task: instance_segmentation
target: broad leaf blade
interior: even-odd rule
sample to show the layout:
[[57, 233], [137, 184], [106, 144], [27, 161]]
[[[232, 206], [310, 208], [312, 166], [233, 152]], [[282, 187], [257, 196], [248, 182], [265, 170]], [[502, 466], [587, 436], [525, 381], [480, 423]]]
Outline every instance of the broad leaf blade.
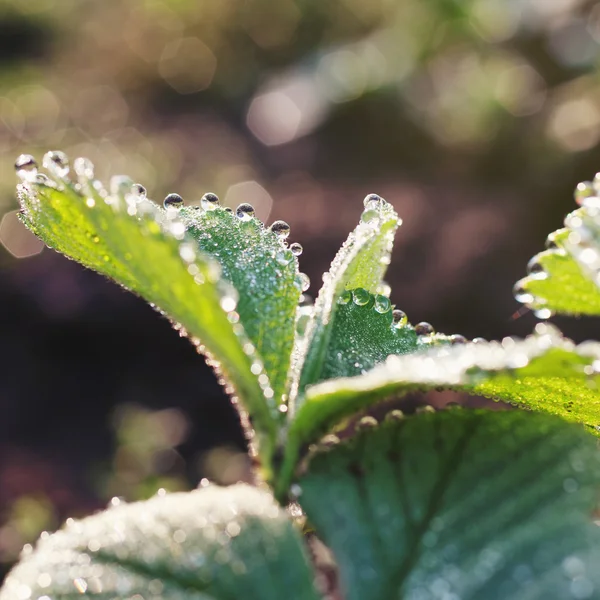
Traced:
[[342, 592], [347, 600], [437, 599], [486, 600], [562, 600], [575, 597], [595, 598], [600, 588], [600, 529], [592, 523], [592, 512], [596, 506], [600, 481], [600, 459], [595, 440], [576, 427], [557, 418], [518, 411], [498, 412], [456, 410], [407, 418], [404, 422], [386, 423], [380, 429], [368, 431], [312, 460], [299, 483], [301, 491], [299, 501], [318, 534], [334, 553], [339, 564]]
[[600, 315], [600, 223], [600, 198], [590, 197], [582, 200], [582, 206], [565, 217], [565, 228], [556, 231], [549, 235], [547, 244], [549, 249], [534, 256], [528, 264], [529, 275], [516, 283], [514, 292], [516, 299], [530, 307], [541, 317], [546, 318], [555, 313], [561, 313], [569, 315]]
[[60, 531], [39, 541], [35, 550], [22, 558], [21, 562], [8, 576], [0, 593], [0, 600], [24, 599], [23, 590], [28, 589], [28, 598], [49, 598], [60, 600], [87, 597], [114, 599], [159, 598], [166, 600], [229, 600], [236, 598], [263, 600], [279, 600], [293, 590], [294, 598], [301, 600], [317, 600], [312, 581], [313, 577], [299, 534], [283, 510], [275, 505], [270, 495], [246, 485], [237, 485], [228, 488], [210, 487], [188, 493], [176, 493], [138, 503], [121, 505], [80, 521], [71, 521]]
[[261, 358], [240, 324], [235, 301], [235, 290], [221, 278], [221, 268], [215, 260], [198, 251], [194, 240], [186, 231], [186, 227], [176, 211], [165, 211], [148, 200], [135, 198], [130, 193], [132, 181], [123, 180], [109, 195], [97, 181], [81, 181], [79, 190], [66, 180], [60, 181], [60, 189], [51, 183], [26, 183], [18, 187], [23, 222], [47, 244], [86, 266], [110, 277], [147, 300], [173, 320], [181, 333], [189, 335], [197, 346], [209, 356], [211, 362], [226, 378], [251, 414], [262, 446], [263, 466], [268, 470], [275, 437], [275, 423], [279, 415], [274, 392], [264, 371]]
[[535, 334], [524, 340], [516, 341], [508, 338], [501, 343], [496, 342], [437, 347], [425, 352], [389, 357], [385, 363], [360, 376], [327, 381], [308, 388], [305, 401], [290, 424], [285, 458], [278, 480], [278, 493], [282, 493], [299, 459], [301, 450], [330, 431], [345, 418], [388, 398], [416, 391], [442, 388], [463, 391], [513, 403], [524, 408], [552, 413], [574, 422], [584, 423], [595, 434], [600, 423], [600, 383], [596, 377], [600, 346], [594, 343], [587, 343], [577, 346], [560, 336], [552, 326], [538, 323]]
[[400, 221], [392, 206], [380, 198], [367, 200], [359, 224], [350, 235], [334, 259], [329, 271], [324, 277], [324, 284], [315, 303], [313, 316], [307, 328], [305, 339], [299, 352], [301, 356], [296, 365], [291, 396], [290, 415], [301, 404], [304, 387], [321, 379], [321, 373], [330, 342], [338, 300], [344, 291], [361, 288], [372, 294], [376, 291], [389, 264], [394, 235]]

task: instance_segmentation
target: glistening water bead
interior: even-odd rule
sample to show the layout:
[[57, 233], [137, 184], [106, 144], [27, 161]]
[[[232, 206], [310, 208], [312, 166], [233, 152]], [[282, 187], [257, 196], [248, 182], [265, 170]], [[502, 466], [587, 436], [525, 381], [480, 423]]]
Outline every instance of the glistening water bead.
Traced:
[[290, 226], [284, 221], [279, 220], [272, 223], [270, 228], [276, 235], [279, 239], [285, 239], [289, 236], [290, 232]]
[[303, 251], [303, 247], [298, 243], [292, 243], [289, 247], [289, 249], [292, 253], [295, 256], [299, 256], [301, 255]]
[[303, 273], [299, 273], [296, 277], [295, 279], [296, 283], [301, 290], [303, 292], [307, 290], [310, 286], [310, 281], [309, 277], [305, 274]]
[[246, 203], [242, 203], [237, 207], [236, 212], [236, 216], [243, 221], [249, 221], [254, 217], [255, 213], [254, 207], [250, 204]]
[[219, 199], [217, 195], [213, 193], [209, 192], [203, 195], [200, 202], [202, 208], [207, 211], [215, 210], [219, 205]]
[[338, 303], [344, 305], [345, 305], [349, 304], [352, 299], [352, 293], [348, 290], [344, 290], [338, 299]]
[[591, 197], [595, 195], [595, 190], [592, 182], [586, 181], [578, 184], [575, 189], [574, 196], [575, 201], [581, 206], [586, 198]]
[[45, 154], [43, 158], [43, 166], [53, 175], [59, 178], [63, 178], [67, 176], [69, 172], [69, 164], [67, 155], [60, 151], [50, 151]]
[[378, 211], [383, 205], [384, 201], [379, 195], [375, 194], [368, 194], [363, 201], [364, 206], [366, 210], [374, 210]]
[[405, 325], [408, 321], [406, 313], [403, 311], [398, 309], [394, 309], [392, 313], [393, 321], [395, 325], [401, 326]]
[[388, 312], [391, 308], [391, 304], [389, 299], [385, 296], [381, 295], [376, 295], [374, 303], [374, 309], [379, 313], [384, 314]]
[[417, 335], [429, 335], [435, 333], [434, 327], [429, 323], [427, 322], [421, 322], [415, 325], [415, 331]]
[[368, 291], [362, 288], [357, 288], [352, 291], [354, 305], [355, 304], [358, 306], [364, 306], [368, 304], [371, 300], [371, 296]]
[[179, 209], [184, 205], [184, 201], [182, 197], [175, 193], [169, 193], [165, 198], [163, 202], [164, 209], [174, 208]]
[[34, 181], [37, 174], [37, 163], [32, 155], [22, 154], [15, 160], [15, 168], [17, 176], [23, 181], [32, 182]]
[[135, 197], [138, 202], [145, 200], [147, 196], [147, 192], [145, 187], [138, 183], [134, 183], [131, 189], [131, 194]]

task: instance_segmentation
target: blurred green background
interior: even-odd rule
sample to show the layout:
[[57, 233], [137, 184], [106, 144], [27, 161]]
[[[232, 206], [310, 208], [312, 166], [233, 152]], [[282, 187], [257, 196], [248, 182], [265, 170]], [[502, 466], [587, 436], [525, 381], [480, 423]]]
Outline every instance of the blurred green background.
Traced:
[[[303, 243], [302, 269], [311, 276], [313, 296], [337, 248], [358, 219], [366, 192], [378, 192], [394, 205], [403, 219], [388, 279], [394, 301], [415, 322], [427, 319], [443, 332], [488, 337], [528, 333], [535, 320], [512, 299], [511, 284], [524, 274], [527, 260], [573, 206], [572, 189], [600, 169], [600, 4], [577, 0], [0, 0], [0, 318], [2, 322], [0, 396], [0, 577], [22, 546], [67, 517], [88, 513], [118, 494], [130, 499], [146, 497], [161, 487], [185, 490], [207, 476], [225, 482], [245, 477], [247, 465], [235, 416], [209, 370], [189, 345], [140, 300], [41, 246], [16, 222], [13, 162], [18, 153], [42, 154], [52, 148], [93, 159], [99, 176], [126, 173], [145, 186], [154, 200], [176, 191], [193, 203], [207, 190], [216, 192], [228, 206], [250, 201], [264, 220], [284, 219], [292, 225], [291, 240]], [[557, 321], [575, 338], [600, 337], [597, 321]]]

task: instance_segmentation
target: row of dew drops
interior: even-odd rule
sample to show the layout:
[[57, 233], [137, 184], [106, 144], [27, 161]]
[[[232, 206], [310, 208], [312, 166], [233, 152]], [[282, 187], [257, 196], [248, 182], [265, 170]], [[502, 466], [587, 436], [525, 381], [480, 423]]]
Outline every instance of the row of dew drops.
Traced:
[[[277, 254], [276, 259], [280, 264], [285, 265], [290, 263], [294, 257], [299, 257], [303, 251], [302, 244], [295, 242], [288, 246], [286, 241], [290, 233], [290, 226], [284, 221], [276, 219], [267, 230], [274, 233], [283, 246], [282, 251]], [[56, 184], [46, 175], [39, 172], [37, 162], [33, 156], [26, 154], [21, 154], [15, 162], [15, 171], [23, 183], [34, 183], [51, 186]], [[147, 191], [143, 185], [131, 181], [128, 177], [116, 176], [111, 179], [110, 189], [113, 194], [123, 193], [127, 200], [139, 203], [147, 199]], [[70, 171], [69, 160], [65, 153], [58, 151], [50, 151], [45, 154], [43, 160], [43, 167], [54, 176], [60, 179], [66, 178]], [[88, 158], [80, 158], [75, 159], [73, 166], [75, 172], [81, 180], [88, 181], [94, 177], [94, 165]], [[184, 199], [178, 193], [168, 193], [163, 202], [164, 208], [170, 212], [175, 212], [184, 207]], [[203, 195], [200, 201], [200, 208], [206, 211], [212, 211], [220, 207], [219, 197], [211, 191]], [[251, 221], [255, 216], [255, 209], [250, 203], [242, 203], [235, 209], [235, 215], [243, 222]], [[296, 278], [296, 286], [303, 292], [309, 288], [310, 280], [306, 274], [300, 272]], [[229, 207], [224, 207], [225, 212], [234, 213], [233, 209]], [[134, 210], [127, 210], [132, 214], [136, 214]], [[184, 249], [188, 254], [190, 250]]]
[[598, 239], [600, 235], [600, 173], [596, 173], [593, 181], [586, 181], [578, 184], [574, 193], [574, 199], [580, 207], [566, 216], [564, 222], [565, 227], [549, 234], [546, 241], [546, 250], [533, 256], [527, 266], [527, 276], [516, 283], [513, 290], [516, 300], [529, 306], [538, 318], [546, 319], [554, 316], [554, 311], [547, 307], [548, 300], [534, 294], [526, 287], [531, 280], [542, 281], [551, 277], [542, 264], [545, 258], [552, 255], [565, 256], [569, 253], [577, 262], [596, 284], [600, 286], [600, 252], [598, 248]]
[[[246, 336], [236, 311], [238, 297], [237, 290], [227, 282], [219, 279], [216, 272], [213, 278], [221, 291], [221, 307], [226, 312], [236, 334], [241, 337], [244, 352], [253, 359], [251, 370], [256, 376], [265, 397], [270, 404], [277, 404], [270, 382], [254, 346]], [[137, 214], [135, 207], [148, 199], [145, 187], [125, 176], [113, 176], [110, 183], [111, 194], [124, 197], [128, 205], [127, 212], [132, 216]], [[18, 157], [15, 163], [15, 169], [18, 176], [24, 184], [38, 184], [54, 187], [58, 184], [43, 173], [38, 172], [38, 164], [33, 156], [24, 154]], [[98, 182], [94, 181], [94, 165], [88, 158], [76, 158], [73, 163], [73, 168], [78, 178], [78, 184], [81, 189], [92, 181], [95, 193], [105, 197], [105, 201], [110, 204], [112, 200]], [[171, 223], [169, 229], [176, 239], [183, 241], [186, 227], [182, 222], [176, 219], [176, 214], [184, 205], [184, 201], [178, 194], [170, 193], [165, 198], [163, 204]], [[66, 181], [70, 171], [69, 159], [62, 151], [51, 151], [44, 155], [42, 166], [53, 176], [60, 180]], [[196, 336], [192, 336], [191, 340], [198, 353], [205, 356], [208, 364], [216, 371], [219, 380], [235, 405], [239, 403], [234, 388], [221, 371], [219, 362]], [[205, 278], [195, 263], [196, 255], [193, 245], [184, 241], [180, 245], [180, 256], [188, 266], [188, 271], [198, 284], [204, 283]], [[290, 226], [283, 221], [275, 221], [270, 229], [283, 245], [290, 232]], [[218, 197], [212, 193], [205, 193], [199, 204], [204, 211], [213, 211], [220, 206]], [[254, 208], [248, 204], [241, 204], [236, 211], [236, 216], [242, 221], [250, 221], [254, 216]], [[309, 287], [310, 283], [307, 276], [301, 273], [297, 277], [296, 285], [303, 291]], [[299, 256], [302, 252], [302, 245], [293, 242], [287, 250], [294, 256]], [[182, 337], [190, 337], [183, 325], [173, 322], [174, 327]], [[252, 442], [253, 432], [248, 420], [245, 429], [249, 442]], [[91, 208], [96, 204], [93, 198], [86, 198], [86, 205]], [[159, 307], [152, 305], [160, 313], [168, 317]], [[247, 416], [240, 410], [242, 420]], [[255, 450], [251, 443], [250, 454]], [[278, 409], [282, 412], [284, 407], [279, 405]], [[224, 208], [229, 212], [233, 212], [230, 208]]]

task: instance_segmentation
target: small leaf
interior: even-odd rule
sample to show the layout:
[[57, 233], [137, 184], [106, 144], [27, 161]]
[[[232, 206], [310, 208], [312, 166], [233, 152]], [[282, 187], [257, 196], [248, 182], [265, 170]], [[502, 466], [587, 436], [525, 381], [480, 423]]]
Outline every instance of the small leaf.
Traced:
[[376, 291], [389, 264], [395, 230], [401, 222], [391, 205], [375, 194], [365, 197], [365, 209], [361, 217], [361, 222], [350, 235], [334, 259], [329, 271], [324, 277], [324, 283], [315, 304], [313, 316], [308, 326], [301, 348], [297, 351], [300, 356], [295, 363], [290, 401], [290, 416], [303, 401], [303, 391], [306, 386], [322, 379], [321, 373], [329, 347], [338, 300], [344, 291], [361, 288], [372, 294]]
[[590, 193], [594, 196], [580, 197], [579, 202], [583, 205], [565, 217], [565, 228], [557, 230], [549, 235], [547, 244], [549, 249], [534, 256], [530, 261], [528, 267], [529, 275], [516, 283], [514, 291], [516, 299], [531, 308], [539, 317], [546, 318], [557, 312], [569, 315], [600, 315], [600, 222], [600, 198], [596, 197], [596, 192], [589, 183]]
[[133, 504], [121, 504], [106, 511], [79, 521], [69, 520], [63, 529], [40, 540], [33, 552], [25, 553], [20, 562], [7, 577], [0, 594], [0, 600], [33, 599], [69, 600], [85, 597], [114, 599], [159, 598], [166, 600], [229, 600], [236, 598], [263, 600], [279, 600], [293, 591], [294, 597], [303, 600], [317, 600], [312, 581], [313, 577], [300, 536], [284, 511], [275, 504], [270, 495], [255, 488], [241, 484], [227, 488], [213, 486], [188, 493], [176, 493]]
[[[280, 416], [273, 390], [263, 368], [263, 362], [239, 321], [240, 317], [236, 310], [236, 290], [221, 278], [221, 268], [215, 260], [198, 251], [196, 242], [189, 234], [176, 209], [164, 210], [137, 193], [138, 189], [129, 178], [119, 177], [111, 181], [112, 194], [108, 193], [97, 180], [81, 175], [76, 187], [62, 174], [57, 183], [38, 173], [34, 182], [27, 180], [17, 188], [23, 222], [47, 244], [86, 266], [110, 277], [143, 297], [174, 321], [181, 334], [188, 334], [200, 350], [207, 352], [210, 364], [226, 377], [247, 410], [251, 412], [267, 477], [274, 445], [276, 421]], [[232, 235], [232, 244], [244, 242]]]
[[300, 458], [301, 450], [330, 431], [344, 419], [385, 399], [415, 391], [443, 388], [467, 392], [513, 403], [524, 408], [552, 413], [568, 420], [586, 424], [592, 432], [597, 433], [600, 422], [600, 382], [596, 376], [600, 362], [600, 344], [587, 342], [576, 347], [571, 341], [565, 339], [551, 326], [539, 323], [534, 335], [519, 341], [508, 338], [502, 342], [472, 343], [455, 346], [440, 346], [424, 352], [389, 357], [385, 364], [376, 367], [364, 375], [327, 381], [308, 388], [305, 401], [289, 426], [287, 446], [282, 468], [278, 476], [277, 493], [282, 494]]
[[299, 501], [322, 540], [331, 548], [339, 565], [342, 592], [347, 600], [437, 600], [441, 598], [473, 600], [596, 598], [600, 590], [600, 529], [591, 521], [600, 482], [600, 459], [595, 440], [577, 427], [555, 417], [518, 411], [502, 412], [456, 410], [433, 414], [418, 415], [368, 431], [312, 459], [299, 483]]

